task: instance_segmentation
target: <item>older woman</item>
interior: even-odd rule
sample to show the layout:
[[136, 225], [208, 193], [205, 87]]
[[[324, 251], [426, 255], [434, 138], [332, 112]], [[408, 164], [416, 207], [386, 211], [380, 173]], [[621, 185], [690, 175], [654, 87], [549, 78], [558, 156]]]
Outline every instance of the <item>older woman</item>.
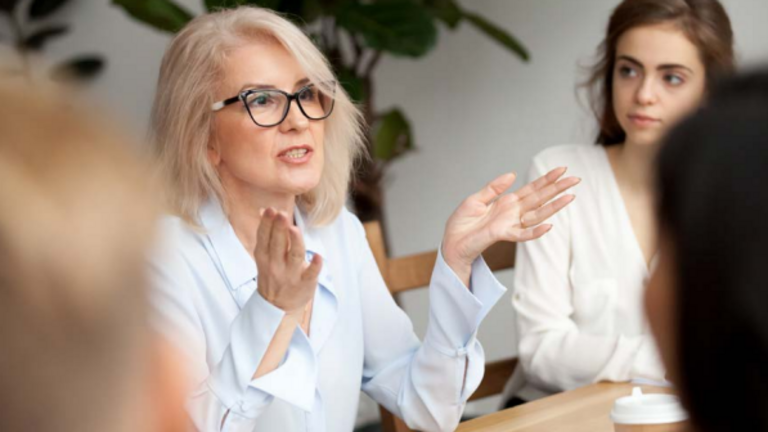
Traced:
[[454, 430], [466, 402], [483, 376], [484, 355], [475, 335], [480, 322], [504, 291], [481, 259], [481, 252], [496, 241], [523, 241], [538, 238], [551, 228], [540, 223], [573, 200], [570, 194], [548, 202], [579, 181], [573, 178], [560, 179], [565, 170], [557, 169], [515, 193], [502, 195], [514, 180], [514, 174], [503, 175], [463, 202], [449, 219], [430, 288], [430, 319], [426, 339], [420, 344], [407, 317], [393, 301], [378, 270], [359, 221], [343, 207], [353, 162], [362, 153], [361, 115], [337, 83], [323, 56], [300, 30], [274, 13], [254, 8], [241, 8], [198, 17], [175, 37], [163, 60], [153, 115], [154, 143], [165, 172], [179, 192], [169, 198], [176, 216], [165, 220], [164, 229], [172, 238], [168, 248], [153, 261], [157, 285], [158, 327], [183, 346], [189, 354], [195, 388], [187, 405], [198, 429], [206, 431], [352, 431], [360, 389], [419, 430]]

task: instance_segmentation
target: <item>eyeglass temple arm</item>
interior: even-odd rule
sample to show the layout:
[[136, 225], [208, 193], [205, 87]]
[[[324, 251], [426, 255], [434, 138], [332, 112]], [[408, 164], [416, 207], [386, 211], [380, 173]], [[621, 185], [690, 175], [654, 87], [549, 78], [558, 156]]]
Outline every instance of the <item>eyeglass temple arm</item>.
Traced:
[[240, 100], [240, 96], [238, 95], [225, 100], [214, 103], [211, 106], [212, 111], [218, 111], [225, 107], [226, 106], [239, 101]]

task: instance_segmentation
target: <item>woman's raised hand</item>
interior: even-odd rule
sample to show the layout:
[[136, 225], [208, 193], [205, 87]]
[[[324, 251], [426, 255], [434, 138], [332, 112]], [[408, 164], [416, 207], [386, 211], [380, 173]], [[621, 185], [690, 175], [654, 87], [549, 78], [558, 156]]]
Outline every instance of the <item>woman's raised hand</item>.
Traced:
[[301, 312], [313, 298], [317, 285], [318, 276], [322, 267], [322, 258], [315, 253], [311, 262], [307, 263], [305, 257], [305, 249], [302, 234], [298, 228], [291, 223], [286, 215], [271, 208], [267, 208], [263, 213], [261, 222], [257, 234], [257, 243], [254, 254], [258, 270], [258, 291], [265, 299], [288, 314], [295, 314]]
[[574, 195], [565, 195], [553, 201], [556, 196], [579, 183], [581, 179], [574, 177], [562, 178], [567, 168], [557, 168], [513, 193], [502, 195], [513, 183], [516, 177], [514, 173], [505, 174], [495, 179], [478, 192], [465, 199], [448, 220], [445, 231], [442, 246], [443, 259], [468, 286], [472, 262], [488, 247], [499, 241], [522, 242], [539, 238], [551, 229], [551, 225], [542, 223], [575, 199]]

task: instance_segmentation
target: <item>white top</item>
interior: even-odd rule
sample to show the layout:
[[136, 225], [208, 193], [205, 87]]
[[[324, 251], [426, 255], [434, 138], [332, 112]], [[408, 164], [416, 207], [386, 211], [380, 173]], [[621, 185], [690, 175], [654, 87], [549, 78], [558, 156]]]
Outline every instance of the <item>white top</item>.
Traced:
[[536, 178], [557, 167], [567, 166], [569, 175], [581, 177], [582, 181], [573, 191], [577, 198], [574, 202], [552, 218], [553, 230], [537, 241], [518, 244], [514, 294], [512, 300], [517, 320], [519, 357], [522, 365], [507, 387], [507, 394], [530, 400], [600, 381], [627, 381], [637, 378], [664, 381], [664, 371], [643, 312], [643, 292], [650, 273], [634, 232], [604, 147], [596, 145], [568, 145], [547, 149], [535, 157], [530, 172], [530, 179]]
[[452, 431], [459, 421], [468, 397], [479, 385], [484, 371], [484, 354], [475, 334], [482, 319], [505, 291], [480, 258], [473, 265], [469, 291], [439, 256], [430, 285], [430, 317], [424, 344], [420, 343], [407, 316], [394, 302], [383, 281], [358, 219], [345, 209], [330, 226], [307, 228], [299, 211], [293, 215], [304, 236], [308, 260], [317, 252], [324, 258], [312, 312], [309, 337], [297, 327], [285, 358], [277, 369], [253, 381], [252, 377], [285, 313], [268, 302], [256, 291], [257, 266], [237, 237], [218, 203], [209, 201], [200, 211], [201, 230], [195, 230], [176, 217], [166, 217], [161, 231], [169, 236], [165, 249], [151, 261], [156, 287], [153, 300], [158, 312], [155, 325], [186, 352], [194, 387], [187, 406], [196, 427], [203, 432], [225, 431], [336, 432], [353, 431], [360, 389], [417, 429], [427, 431]]

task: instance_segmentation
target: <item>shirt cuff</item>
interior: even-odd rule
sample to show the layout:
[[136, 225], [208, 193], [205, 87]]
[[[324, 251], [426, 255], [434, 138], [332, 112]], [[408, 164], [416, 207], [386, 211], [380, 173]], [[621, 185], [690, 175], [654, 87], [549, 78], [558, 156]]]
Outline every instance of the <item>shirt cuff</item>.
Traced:
[[477, 329], [484, 318], [507, 290], [497, 279], [480, 255], [473, 263], [470, 279], [471, 292], [445, 262], [439, 247], [437, 259], [430, 284], [430, 318], [425, 342], [447, 355], [454, 356], [466, 354], [467, 347], [474, 341]]
[[223, 357], [210, 376], [209, 385], [212, 391], [227, 408], [241, 416], [248, 418], [256, 418], [264, 406], [272, 401], [272, 397], [277, 397], [306, 411], [310, 411], [313, 405], [317, 372], [314, 354], [309, 341], [301, 330], [297, 328], [294, 332], [285, 359], [277, 369], [257, 379], [252, 378], [286, 313], [264, 299], [259, 292], [255, 291], [231, 326], [231, 335], [230, 344], [225, 351]]
[[318, 372], [313, 349], [309, 340], [298, 326], [294, 331], [288, 351], [282, 364], [275, 370], [256, 379], [251, 382], [252, 387], [292, 404], [307, 412], [311, 412], [314, 402]]

